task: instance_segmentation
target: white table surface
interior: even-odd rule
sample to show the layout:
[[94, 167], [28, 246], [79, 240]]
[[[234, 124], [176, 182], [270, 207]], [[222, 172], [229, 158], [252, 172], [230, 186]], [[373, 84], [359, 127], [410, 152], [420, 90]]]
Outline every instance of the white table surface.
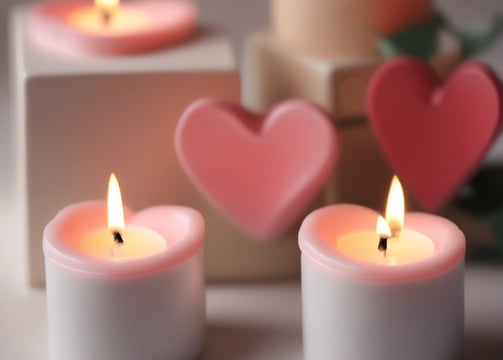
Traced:
[[[208, 321], [207, 349], [202, 359], [285, 360], [302, 359], [300, 286], [294, 283], [209, 286], [207, 293]], [[13, 192], [12, 169], [12, 142], [8, 112], [5, 64], [6, 57], [4, 49], [0, 58], [0, 225], [1, 232], [0, 243], [0, 360], [48, 360], [45, 291], [29, 289], [25, 283], [23, 245], [17, 235], [17, 211]], [[503, 266], [479, 265], [469, 264], [466, 271], [464, 360], [503, 360]], [[208, 20], [218, 21], [231, 32], [237, 43], [241, 43], [245, 32], [267, 22], [267, 0], [242, 1], [228, 0], [200, 0], [203, 16]], [[503, 0], [440, 0], [440, 8], [447, 9], [457, 21], [481, 20], [498, 10], [503, 13]], [[495, 48], [482, 57], [503, 73], [503, 44], [501, 41]], [[5, 48], [5, 37], [0, 36], [0, 49]], [[3, 9], [13, 0], [0, 0]], [[0, 24], [4, 28], [5, 13], [2, 9]], [[492, 151], [497, 156], [503, 153], [503, 141], [500, 151]]]

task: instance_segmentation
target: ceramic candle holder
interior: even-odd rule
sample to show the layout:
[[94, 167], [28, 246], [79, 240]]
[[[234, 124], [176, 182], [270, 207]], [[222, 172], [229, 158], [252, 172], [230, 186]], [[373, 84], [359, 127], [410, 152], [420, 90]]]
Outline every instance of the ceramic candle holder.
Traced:
[[353, 359], [395, 360], [406, 359], [453, 360], [459, 358], [463, 336], [464, 310], [464, 265], [465, 239], [460, 230], [451, 222], [437, 216], [420, 213], [406, 214], [404, 235], [413, 231], [430, 240], [434, 245], [434, 254], [409, 263], [379, 264], [354, 259], [338, 251], [338, 241], [349, 234], [363, 232], [375, 233], [375, 256], [380, 256], [377, 248], [379, 239], [375, 231], [378, 214], [369, 209], [354, 205], [335, 205], [316, 210], [304, 220], [299, 233], [299, 243], [302, 253], [302, 295], [304, 358], [308, 360]]
[[[50, 354], [52, 360], [94, 360], [98, 359], [117, 360], [136, 360], [144, 358], [155, 360], [194, 359], [202, 351], [205, 329], [205, 300], [202, 249], [204, 237], [204, 220], [198, 212], [188, 208], [171, 206], [151, 208], [127, 217], [126, 226], [133, 225], [156, 232], [166, 243], [165, 248], [150, 256], [122, 259], [94, 257], [79, 250], [88, 233], [101, 228], [106, 229], [107, 210], [105, 202], [87, 202], [73, 205], [62, 210], [46, 227], [44, 233], [44, 249], [46, 264], [47, 294]], [[116, 246], [110, 233], [110, 249]]]

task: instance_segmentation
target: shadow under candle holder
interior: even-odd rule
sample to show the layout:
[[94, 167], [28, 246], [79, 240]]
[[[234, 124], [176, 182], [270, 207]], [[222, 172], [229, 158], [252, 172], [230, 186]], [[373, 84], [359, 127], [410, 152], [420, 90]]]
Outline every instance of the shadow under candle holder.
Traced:
[[255, 324], [245, 325], [227, 322], [209, 323], [207, 330], [207, 334], [206, 347], [199, 360], [236, 359], [245, 359], [247, 354], [251, 356], [257, 356], [263, 349], [274, 347], [283, 348], [287, 342], [289, 348], [297, 346], [298, 350], [299, 359], [302, 358], [302, 335], [300, 329], [291, 328], [287, 329], [274, 327], [269, 327], [265, 324]]
[[503, 358], [503, 334], [497, 335], [493, 334], [473, 333], [466, 333], [464, 339], [462, 360], [477, 360], [481, 359], [488, 360], [499, 360]]

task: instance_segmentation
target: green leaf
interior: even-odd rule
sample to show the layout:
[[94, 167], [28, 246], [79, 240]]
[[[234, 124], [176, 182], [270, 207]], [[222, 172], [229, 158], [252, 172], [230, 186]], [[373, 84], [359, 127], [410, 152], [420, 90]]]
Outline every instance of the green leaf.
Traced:
[[443, 18], [439, 16], [435, 16], [430, 22], [414, 25], [407, 28], [398, 33], [393, 34], [389, 36], [381, 38], [378, 42], [378, 49], [382, 56], [387, 57], [392, 57], [406, 55], [412, 56], [427, 61], [436, 53], [437, 49], [438, 31], [444, 22]]
[[462, 45], [464, 55], [467, 57], [472, 56], [488, 48], [499, 38], [503, 31], [503, 16], [496, 16], [490, 23], [486, 30], [477, 32], [462, 30], [454, 30], [456, 33]]

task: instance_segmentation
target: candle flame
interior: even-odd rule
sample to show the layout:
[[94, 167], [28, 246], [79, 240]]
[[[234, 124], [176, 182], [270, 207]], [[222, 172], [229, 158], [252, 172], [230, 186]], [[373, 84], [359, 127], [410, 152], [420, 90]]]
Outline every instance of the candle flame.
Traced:
[[111, 19], [113, 14], [119, 6], [120, 0], [94, 0], [94, 3], [95, 7], [99, 12], [103, 22], [106, 24], [110, 22]]
[[109, 177], [108, 192], [107, 202], [108, 220], [108, 227], [110, 231], [122, 231], [124, 228], [124, 214], [121, 193], [119, 184], [117, 178], [113, 172]]
[[398, 235], [401, 231], [403, 227], [404, 221], [404, 216], [405, 210], [403, 189], [399, 180], [397, 176], [394, 176], [391, 183], [386, 207], [385, 216], [387, 224], [388, 224], [392, 234], [394, 236]]
[[380, 215], [379, 215], [377, 220], [376, 229], [376, 233], [377, 233], [379, 237], [383, 237], [387, 238], [391, 237], [392, 233], [387, 221]]

